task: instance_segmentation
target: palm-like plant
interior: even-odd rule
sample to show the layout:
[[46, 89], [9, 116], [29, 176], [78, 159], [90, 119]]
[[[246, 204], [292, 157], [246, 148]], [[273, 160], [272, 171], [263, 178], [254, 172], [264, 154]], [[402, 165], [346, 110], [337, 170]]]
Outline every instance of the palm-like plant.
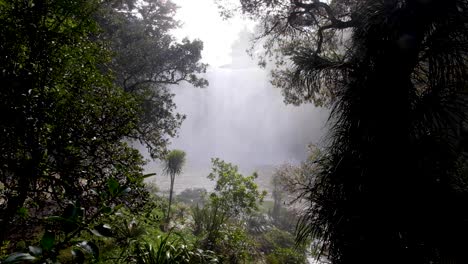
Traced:
[[145, 242], [141, 243], [136, 247], [135, 252], [136, 264], [159, 264], [182, 263], [219, 263], [219, 259], [213, 251], [196, 248], [193, 244], [186, 241], [182, 235], [169, 232], [169, 233], [156, 237], [153, 243], [149, 243]]
[[169, 202], [167, 214], [167, 221], [169, 221], [170, 217], [170, 213], [173, 195], [173, 189], [176, 175], [179, 175], [182, 171], [182, 169], [185, 163], [185, 158], [186, 154], [184, 151], [175, 149], [169, 152], [164, 161], [165, 162], [164, 167], [164, 173], [170, 177], [170, 187]]

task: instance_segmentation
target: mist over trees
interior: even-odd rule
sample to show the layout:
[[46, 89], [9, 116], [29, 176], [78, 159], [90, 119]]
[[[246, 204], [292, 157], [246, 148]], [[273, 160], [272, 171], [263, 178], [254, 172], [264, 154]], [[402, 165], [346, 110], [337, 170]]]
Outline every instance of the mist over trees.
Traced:
[[177, 7], [170, 1], [87, 1], [48, 0], [44, 1], [0, 1], [0, 96], [2, 100], [0, 124], [2, 130], [0, 164], [0, 263], [242, 263], [269, 259], [269, 264], [284, 259], [294, 259], [296, 263], [305, 263], [307, 249], [292, 250], [293, 238], [291, 233], [270, 225], [262, 200], [265, 195], [254, 182], [258, 174], [246, 177], [239, 173], [236, 166], [220, 159], [213, 159], [213, 172], [209, 177], [217, 186], [215, 191], [195, 193], [195, 200], [173, 201], [171, 192], [169, 200], [159, 195], [156, 187], [143, 181], [151, 175], [142, 173], [146, 161], [134, 146], [136, 142], [148, 148], [152, 161], [166, 158], [171, 181], [181, 172], [185, 151], [168, 151], [169, 140], [176, 136], [184, 116], [177, 113], [170, 86], [184, 82], [196, 87], [207, 87], [208, 81], [200, 76], [206, 71], [207, 65], [200, 62], [203, 43], [199, 40], [176, 40], [172, 33], [180, 24], [174, 18]]
[[[331, 109], [327, 141], [320, 148], [311, 147], [310, 157], [300, 164], [279, 166], [273, 178], [272, 200], [266, 200], [267, 192], [259, 189], [256, 171], [244, 176], [235, 164], [213, 157], [208, 180], [213, 181], [214, 190], [188, 189], [173, 198], [175, 177], [180, 174], [186, 159], [185, 150], [169, 150], [170, 139], [176, 137], [185, 116], [177, 113], [173, 92], [174, 86], [183, 83], [200, 89], [209, 85], [204, 75], [208, 66], [201, 62], [202, 41], [186, 39], [177, 41], [172, 32], [181, 25], [174, 17], [178, 7], [170, 0], [125, 1], [17, 0], [0, 0], [0, 191], [0, 263], [307, 263], [311, 256], [334, 263], [467, 263], [468, 212], [467, 118], [468, 0], [331, 0], [239, 0], [237, 9], [226, 0], [216, 0], [224, 17], [239, 12], [259, 22], [260, 30], [257, 40], [264, 50], [259, 63], [272, 69], [272, 83], [280, 89], [288, 105], [312, 104]], [[239, 146], [246, 143], [249, 151], [260, 146], [248, 138], [251, 133], [265, 141], [276, 137], [259, 134], [256, 124], [273, 120], [251, 114], [253, 124], [242, 126], [232, 118], [215, 124], [244, 131], [235, 142], [221, 142], [226, 146], [244, 151], [242, 160], [256, 161], [258, 157]], [[144, 181], [152, 174], [144, 174], [144, 164], [158, 160], [166, 160], [166, 171], [171, 177], [169, 200], [160, 194], [157, 186]], [[237, 57], [225, 70], [242, 72], [243, 58]], [[143, 145], [150, 152], [150, 160], [145, 160], [135, 144]], [[259, 100], [250, 99], [243, 102], [268, 110]], [[282, 147], [290, 145], [290, 138], [284, 138]], [[252, 108], [246, 106], [238, 112], [248, 113]], [[288, 153], [298, 153], [294, 144]]]

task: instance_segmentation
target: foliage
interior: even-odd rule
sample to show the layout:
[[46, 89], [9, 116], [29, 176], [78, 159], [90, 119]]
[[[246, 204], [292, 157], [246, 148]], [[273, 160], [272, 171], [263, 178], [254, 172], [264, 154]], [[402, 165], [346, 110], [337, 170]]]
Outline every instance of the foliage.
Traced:
[[203, 206], [205, 202], [207, 194], [207, 192], [205, 188], [189, 188], [191, 189], [186, 189], [184, 190], [179, 194], [176, 197], [178, 201], [189, 205], [195, 205], [199, 204], [199, 205]]
[[166, 216], [168, 221], [170, 218], [170, 214], [173, 195], [173, 191], [175, 179], [176, 175], [179, 175], [182, 171], [182, 169], [185, 163], [185, 157], [186, 155], [184, 151], [180, 150], [173, 150], [169, 152], [165, 158], [164, 162], [164, 173], [170, 176], [170, 191], [169, 198], [168, 211]]
[[208, 195], [209, 199], [202, 207], [198, 204], [192, 208], [193, 226], [193, 233], [200, 238], [200, 247], [214, 251], [218, 255], [222, 262], [235, 263], [241, 263], [247, 261], [251, 261], [258, 257], [254, 250], [256, 246], [252, 241], [248, 232], [246, 220], [250, 218], [251, 214], [258, 211], [258, 204], [262, 202], [266, 192], [260, 192], [254, 181], [257, 177], [255, 173], [253, 175], [245, 177], [238, 172], [238, 167], [218, 159], [212, 159], [213, 167], [208, 179], [216, 180], [216, 184], [213, 192]]
[[193, 233], [200, 237], [205, 237], [204, 242], [206, 248], [214, 248], [215, 241], [218, 236], [219, 238], [219, 231], [222, 226], [228, 219], [221, 209], [215, 205], [209, 204], [199, 208], [198, 204], [194, 207], [192, 207], [193, 227]]
[[295, 237], [290, 233], [286, 231], [281, 230], [277, 228], [273, 228], [263, 233], [256, 238], [259, 250], [266, 256], [266, 262], [270, 264], [281, 263], [307, 263], [306, 258], [305, 251], [304, 247], [295, 248]]
[[201, 208], [198, 205], [192, 208], [193, 224], [193, 233], [202, 239], [199, 243], [200, 247], [206, 249], [215, 251], [222, 263], [241, 263], [247, 260], [252, 260], [256, 253], [252, 251], [255, 247], [246, 231], [245, 227], [237, 222], [230, 220], [220, 207], [212, 204], [208, 204]]
[[[35, 226], [47, 216], [67, 214], [68, 203], [84, 210], [82, 220], [91, 224], [102, 208], [111, 208], [131, 200], [127, 205], [135, 208], [146, 199], [142, 186], [143, 176], [141, 167], [144, 163], [138, 151], [131, 148], [122, 140], [136, 128], [140, 109], [135, 99], [121, 89], [112, 85], [111, 79], [99, 71], [98, 66], [109, 60], [109, 55], [100, 43], [93, 41], [91, 34], [96, 33], [97, 27], [90, 14], [96, 10], [98, 3], [94, 1], [80, 2], [61, 1], [34, 2], [12, 1], [0, 5], [0, 34], [3, 41], [0, 48], [2, 71], [0, 96], [5, 103], [1, 106], [3, 114], [0, 124], [4, 133], [0, 143], [2, 154], [0, 158], [3, 165], [0, 175], [3, 187], [0, 194], [3, 201], [0, 210], [2, 224], [7, 232], [2, 232], [2, 238], [23, 234], [27, 237], [35, 233]], [[127, 198], [121, 199], [120, 192], [126, 192]]]
[[266, 262], [269, 264], [303, 264], [308, 263], [307, 260], [304, 255], [299, 254], [291, 248], [280, 248], [269, 254], [266, 258]]
[[[213, 252], [197, 248], [191, 237], [183, 232], [179, 233], [173, 230], [165, 233], [159, 229], [159, 223], [163, 223], [163, 204], [156, 206], [149, 206], [142, 209], [139, 215], [132, 214], [125, 210], [123, 210], [111, 218], [112, 235], [107, 239], [98, 244], [104, 252], [101, 261], [108, 263], [217, 263], [217, 257]], [[154, 202], [158, 202], [159, 197], [152, 197]]]
[[[197, 86], [206, 86], [207, 82], [195, 75], [204, 71], [206, 66], [199, 63], [202, 45], [200, 41], [183, 41], [177, 44], [169, 31], [178, 25], [172, 17], [176, 7], [169, 1], [152, 1], [137, 8], [143, 17], [136, 16], [131, 5], [105, 1], [0, 1], [0, 87], [1, 109], [0, 128], [4, 133], [0, 141], [1, 154], [0, 185], [0, 241], [3, 246], [7, 239], [37, 246], [29, 253], [19, 252], [14, 259], [31, 256], [42, 261], [53, 261], [65, 250], [72, 252], [76, 262], [84, 261], [87, 254], [96, 259], [95, 235], [114, 234], [106, 220], [118, 221], [113, 216], [124, 206], [133, 214], [145, 206], [150, 198], [143, 182], [145, 176], [142, 167], [145, 163], [138, 151], [128, 143], [135, 139], [147, 144], [153, 157], [162, 157], [166, 152], [167, 138], [175, 135], [183, 117], [173, 113], [176, 108], [165, 85], [186, 80]], [[150, 84], [145, 81], [146, 76], [160, 74]], [[122, 78], [130, 78], [133, 83], [129, 86]], [[155, 56], [146, 56], [146, 50]], [[128, 229], [127, 235], [135, 231]]]
[[273, 219], [266, 214], [258, 212], [255, 212], [248, 216], [245, 223], [246, 227], [246, 228], [250, 234], [259, 234], [263, 233], [267, 231], [273, 227]]
[[293, 203], [297, 200], [301, 198], [301, 194], [310, 187], [313, 183], [315, 176], [319, 171], [320, 163], [319, 159], [322, 154], [322, 150], [313, 145], [309, 145], [308, 158], [298, 165], [284, 164], [280, 166], [275, 170], [272, 181], [274, 186], [279, 193], [289, 196], [289, 203]]
[[332, 106], [331, 127], [328, 146], [317, 159], [314, 179], [303, 195], [308, 201], [309, 205], [300, 224], [299, 239], [310, 236], [321, 237], [333, 263], [371, 263], [384, 258], [386, 263], [424, 263], [467, 262], [466, 255], [457, 242], [468, 234], [465, 223], [468, 216], [462, 208], [468, 196], [465, 183], [466, 175], [460, 175], [459, 160], [466, 157], [465, 141], [467, 124], [466, 111], [468, 20], [468, 4], [466, 0], [432, 1], [405, 0], [401, 1], [301, 1], [240, 0], [242, 11], [261, 20], [268, 50], [277, 49], [286, 59], [278, 61], [280, 65], [292, 64], [275, 75], [273, 83], [282, 88], [286, 101], [296, 104], [313, 101], [320, 104], [325, 100]]
[[208, 82], [197, 75], [205, 72], [207, 65], [200, 63], [203, 44], [200, 40], [191, 40], [185, 39], [179, 42], [171, 35], [171, 31], [179, 27], [179, 22], [174, 19], [177, 8], [173, 1], [162, 1], [148, 0], [138, 4], [134, 1], [119, 2], [115, 1], [104, 2], [95, 17], [102, 29], [98, 38], [106, 42], [113, 53], [113, 60], [105, 67], [115, 75], [115, 84], [134, 95], [136, 95], [143, 110], [139, 120], [138, 129], [134, 131], [131, 138], [145, 145], [153, 158], [164, 158], [169, 137], [174, 137], [178, 128], [185, 117], [175, 112], [174, 95], [170, 92], [169, 85], [176, 85], [184, 81], [190, 83], [196, 87], [206, 87]]
[[161, 225], [166, 201], [150, 194], [143, 181], [151, 175], [144, 175], [142, 167], [145, 163], [138, 150], [131, 146], [137, 140], [148, 148], [152, 158], [166, 158], [166, 172], [171, 176], [171, 194], [168, 202], [170, 211], [175, 176], [181, 172], [186, 157], [183, 151], [167, 151], [168, 138], [175, 136], [183, 117], [175, 112], [175, 106], [168, 86], [186, 81], [197, 87], [204, 87], [209, 83], [198, 75], [204, 73], [207, 66], [199, 62], [203, 46], [200, 40], [177, 42], [170, 32], [179, 25], [173, 17], [177, 7], [170, 1], [73, 1], [68, 0], [24, 1], [0, 1], [0, 88], [1, 107], [0, 128], [3, 132], [0, 142], [0, 224], [2, 228], [0, 235], [2, 263], [22, 263], [26, 262], [49, 263], [211, 263], [226, 262], [237, 263], [257, 260], [256, 244], [249, 232], [258, 221], [251, 217], [265, 196], [254, 182], [256, 175], [245, 177], [238, 173], [237, 167], [217, 159], [213, 160], [213, 172], [208, 178], [218, 181], [216, 188], [202, 208], [193, 209], [194, 231], [180, 225], [168, 232]]
[[274, 203], [271, 215], [274, 219], [275, 225], [285, 230], [294, 231], [300, 213], [298, 209], [304, 207], [304, 202], [307, 201], [307, 194], [309, 190], [313, 185], [315, 179], [321, 168], [319, 158], [322, 151], [313, 145], [309, 145], [309, 157], [304, 161], [297, 165], [289, 164], [284, 164], [276, 168], [272, 178]]
[[198, 77], [197, 73], [204, 73], [207, 65], [200, 63], [203, 44], [200, 40], [191, 41], [186, 38], [179, 43], [170, 33], [181, 25], [173, 18], [178, 7], [171, 1], [158, 1], [150, 0], [130, 8], [124, 5], [115, 6], [115, 2], [103, 5], [97, 18], [103, 30], [101, 37], [110, 41], [111, 49], [116, 53], [110, 68], [116, 73], [116, 81], [127, 91], [134, 91], [144, 88], [144, 84], [154, 84], [156, 88], [170, 84], [177, 84], [182, 81], [186, 81], [197, 87], [204, 87], [208, 84], [206, 80]]
[[111, 233], [107, 235], [110, 239], [103, 240], [99, 245], [103, 252], [101, 260], [107, 263], [128, 263], [134, 259], [134, 251], [141, 241], [143, 241], [148, 234], [152, 225], [157, 227], [162, 218], [161, 210], [144, 208], [140, 211], [145, 215], [138, 215], [132, 214], [126, 210], [121, 210], [117, 213], [109, 218]]
[[265, 65], [268, 61], [276, 63], [272, 71], [272, 85], [281, 88], [285, 103], [297, 105], [312, 102], [319, 106], [330, 106], [338, 96], [338, 92], [344, 87], [348, 69], [350, 69], [348, 52], [351, 45], [349, 36], [355, 21], [350, 18], [356, 16], [352, 12], [360, 1], [350, 0], [323, 1], [285, 0], [239, 0], [237, 5], [231, 5], [228, 0], [216, 0], [224, 15], [240, 11], [249, 18], [260, 22], [258, 36], [255, 40], [256, 44], [261, 43], [264, 50], [264, 55], [260, 56], [260, 65]]
[[185, 157], [186, 155], [184, 151], [180, 150], [173, 150], [169, 152], [165, 158], [164, 171], [164, 173], [172, 177], [181, 173], [182, 171], [183, 166], [185, 163]]
[[137, 263], [145, 264], [168, 263], [189, 263], [190, 257], [189, 252], [186, 246], [181, 242], [182, 238], [181, 237], [175, 238], [171, 238], [170, 234], [163, 236], [158, 236], [156, 239], [156, 245], [154, 246], [148, 243], [145, 243], [137, 247], [136, 252]]
[[213, 251], [219, 256], [220, 260], [224, 263], [242, 263], [251, 262], [257, 257], [256, 246], [250, 235], [246, 231], [244, 227], [236, 224], [230, 223], [224, 223], [220, 228], [219, 233], [215, 240], [214, 245]]
[[270, 253], [272, 252], [277, 248], [293, 248], [295, 244], [294, 236], [287, 232], [276, 228], [273, 228], [267, 232], [264, 233], [262, 237], [265, 241], [266, 242], [262, 242], [262, 245], [261, 250], [266, 253]]
[[216, 184], [213, 193], [210, 194], [210, 200], [213, 205], [217, 207], [230, 217], [236, 216], [241, 217], [258, 209], [258, 203], [262, 202], [267, 191], [259, 192], [257, 184], [253, 181], [259, 176], [255, 173], [246, 177], [240, 174], [236, 166], [216, 158], [217, 159], [212, 159], [213, 167], [211, 172], [208, 177], [211, 180], [216, 180]]
[[282, 165], [275, 169], [272, 180], [273, 188], [274, 208], [273, 206], [272, 215], [274, 218], [278, 218], [281, 208], [282, 203], [288, 206], [299, 205], [302, 203], [308, 190], [313, 186], [316, 175], [320, 172], [320, 162], [319, 158], [322, 151], [315, 146], [309, 144], [309, 157], [298, 165], [289, 164], [287, 163]]

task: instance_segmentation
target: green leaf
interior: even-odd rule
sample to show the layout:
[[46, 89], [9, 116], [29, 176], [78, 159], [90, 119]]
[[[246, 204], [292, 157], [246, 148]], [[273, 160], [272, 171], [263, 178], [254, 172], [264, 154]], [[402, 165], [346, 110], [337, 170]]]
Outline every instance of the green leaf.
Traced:
[[111, 211], [113, 211], [111, 207], [107, 206], [106, 206], [102, 208], [101, 211], [103, 214], [109, 214], [113, 212]]
[[94, 229], [90, 230], [94, 235], [102, 237], [110, 237], [113, 235], [112, 230], [110, 226], [106, 224], [101, 224], [96, 226], [95, 225]]
[[77, 219], [83, 216], [83, 209], [73, 204], [69, 204], [65, 209], [63, 215], [64, 218], [71, 219]]
[[42, 255], [42, 249], [40, 247], [34, 246], [29, 246], [28, 249], [29, 247], [29, 251], [32, 255], [36, 256], [38, 256]]
[[78, 249], [72, 249], [72, 254], [74, 263], [80, 264], [84, 263], [85, 259], [84, 253], [80, 250]]
[[46, 217], [45, 220], [54, 221], [65, 221], [69, 219], [66, 219], [60, 216], [48, 216], [50, 217]]
[[36, 259], [35, 257], [28, 253], [13, 253], [2, 262], [0, 263], [21, 263], [25, 261], [32, 261]]
[[118, 193], [119, 188], [120, 184], [119, 183], [116, 179], [112, 178], [108, 180], [108, 188], [111, 195], [114, 195]]
[[59, 216], [49, 216], [51, 217], [46, 217], [45, 220], [56, 222], [60, 222], [64, 224], [69, 224], [69, 225], [73, 224], [76, 225], [77, 223], [77, 221], [73, 219], [69, 219]]
[[131, 192], [132, 189], [129, 187], [125, 188], [124, 191], [123, 189], [121, 193], [124, 194], [129, 194], [127, 193]]
[[55, 240], [55, 234], [51, 232], [47, 231], [43, 236], [40, 243], [43, 249], [47, 251], [53, 248], [53, 247]]
[[115, 206], [114, 206], [113, 210], [115, 211], [113, 212], [116, 212], [124, 206], [123, 204], [119, 204]]
[[94, 189], [90, 189], [90, 193], [94, 194], [95, 195], [99, 196], [99, 193]]
[[99, 249], [93, 242], [87, 241], [81, 241], [77, 246], [93, 256], [96, 259], [100, 258], [99, 257]]
[[29, 216], [29, 212], [27, 208], [23, 207], [20, 207], [17, 212], [20, 217], [23, 218], [27, 218]]

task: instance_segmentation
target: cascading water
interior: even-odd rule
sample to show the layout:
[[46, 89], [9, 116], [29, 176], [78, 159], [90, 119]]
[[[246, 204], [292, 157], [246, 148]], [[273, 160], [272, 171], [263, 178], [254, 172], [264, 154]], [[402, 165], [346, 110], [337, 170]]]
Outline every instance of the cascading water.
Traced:
[[[280, 90], [270, 84], [268, 70], [258, 67], [253, 59], [248, 56], [245, 51], [249, 46], [250, 34], [246, 28], [239, 35], [239, 39], [232, 45], [232, 64], [209, 68], [205, 77], [210, 83], [209, 88], [199, 89], [183, 85], [172, 87], [179, 113], [187, 114], [187, 118], [182, 125], [178, 138], [174, 139], [170, 147], [184, 150], [187, 154], [187, 165], [175, 184], [175, 191], [179, 192], [186, 188], [202, 187], [210, 189], [211, 184], [206, 178], [210, 171], [210, 160], [213, 156], [238, 165], [242, 173], [249, 174], [255, 171], [259, 171], [259, 182], [261, 187], [266, 188], [270, 185], [270, 177], [274, 167], [286, 162], [296, 163], [306, 158], [308, 143], [319, 143], [323, 134], [328, 111], [309, 104], [300, 106], [285, 105]], [[169, 183], [167, 177], [157, 175], [156, 182], [161, 189], [165, 189]], [[159, 171], [156, 164], [149, 164], [147, 171]]]

